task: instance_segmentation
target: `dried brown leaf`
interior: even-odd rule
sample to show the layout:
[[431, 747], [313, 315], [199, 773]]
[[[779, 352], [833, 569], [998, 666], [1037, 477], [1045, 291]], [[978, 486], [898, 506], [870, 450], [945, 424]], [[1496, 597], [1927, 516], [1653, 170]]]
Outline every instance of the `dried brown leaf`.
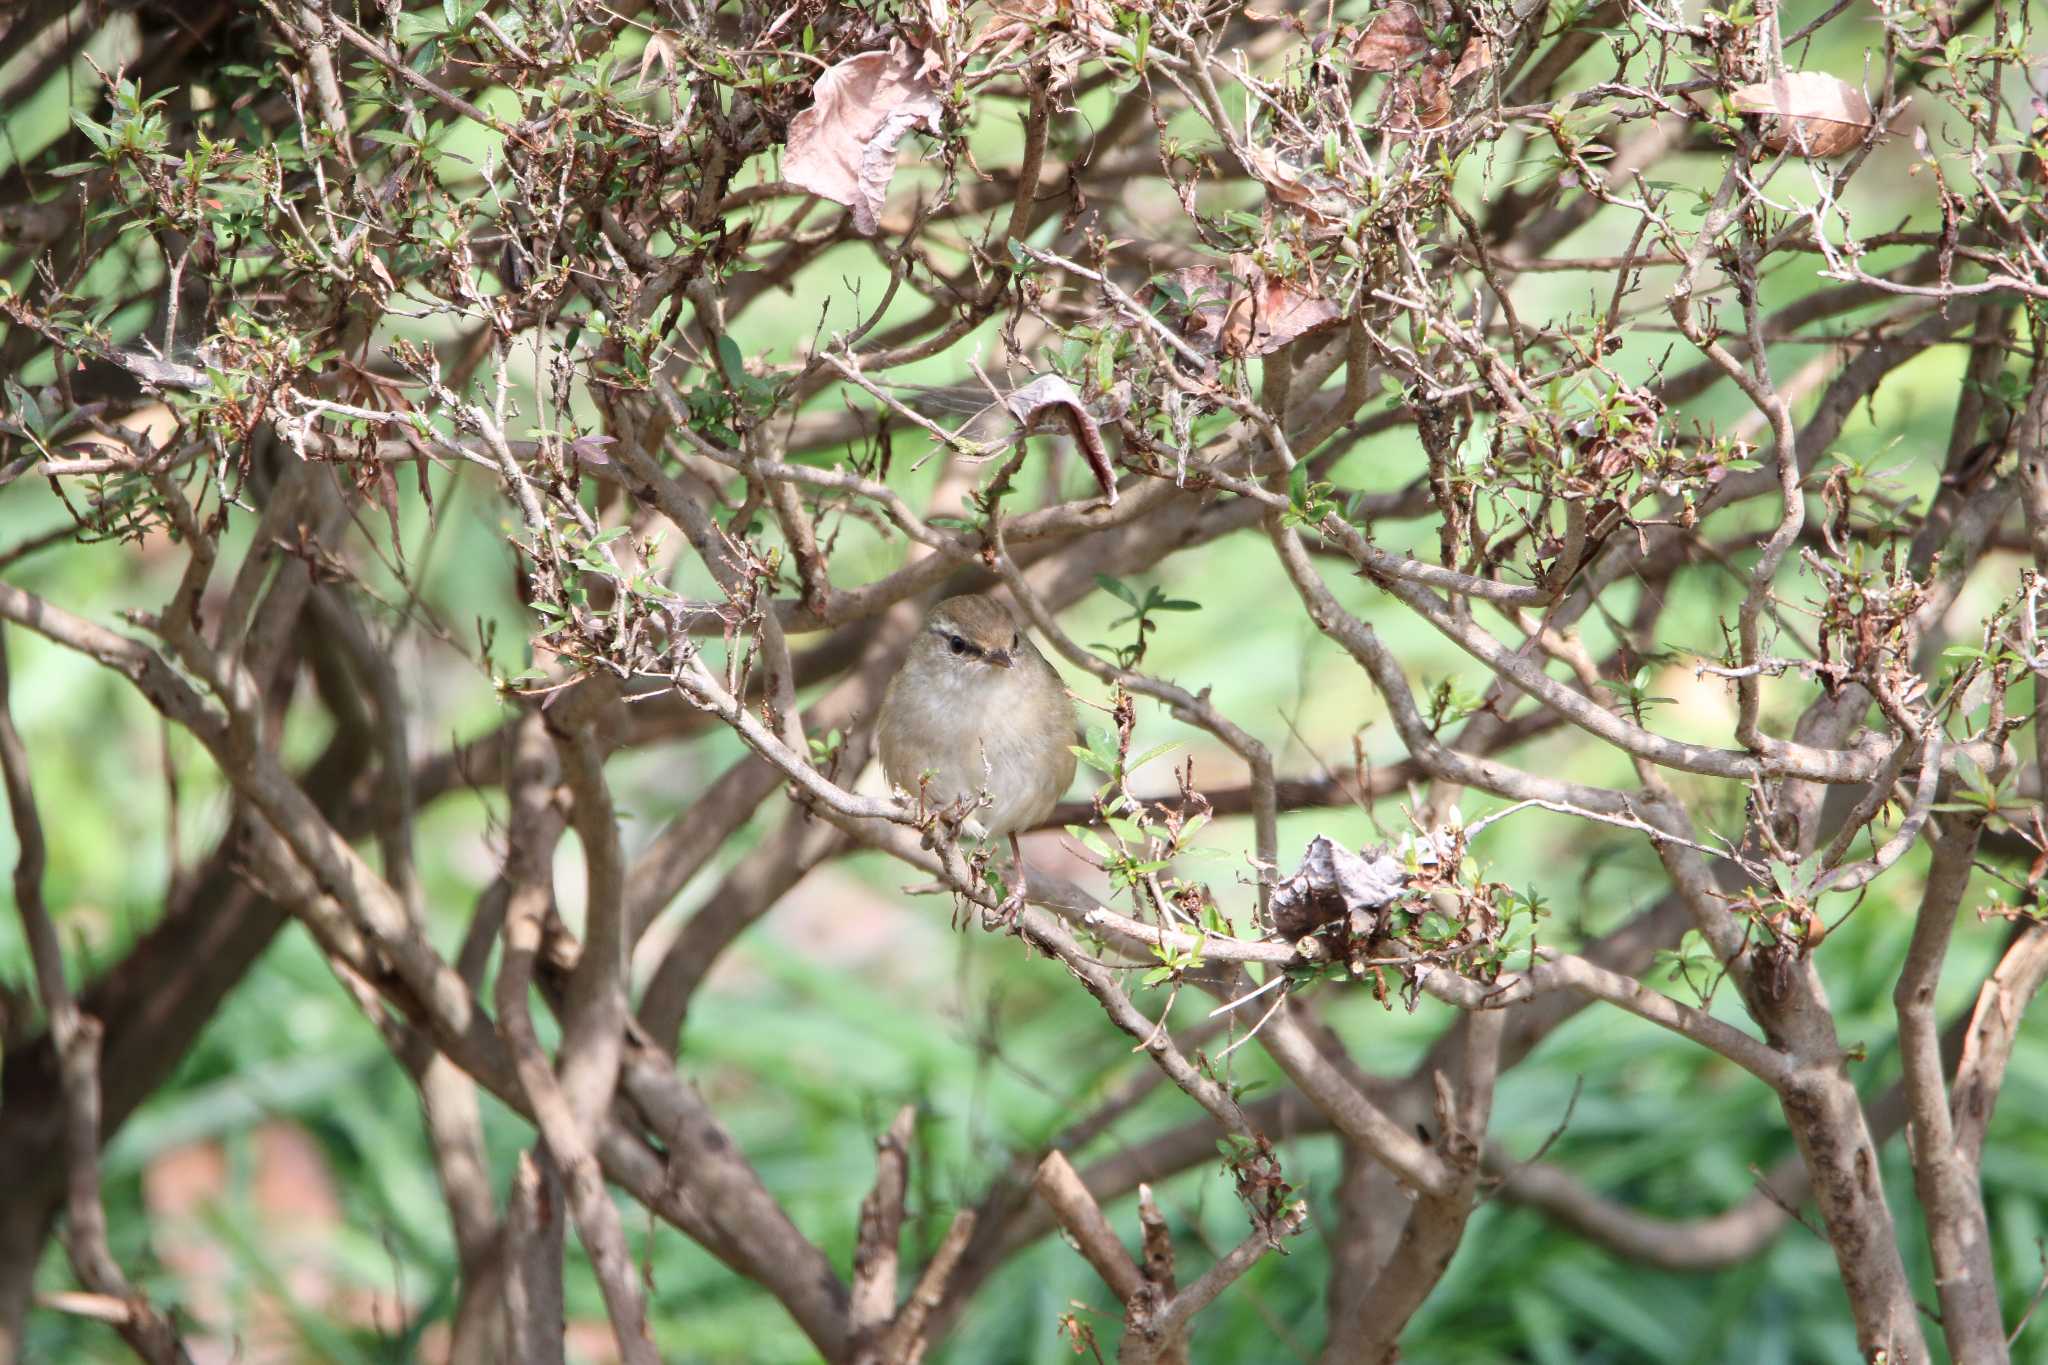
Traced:
[[1109, 504], [1114, 506], [1118, 498], [1114, 470], [1096, 418], [1089, 411], [1081, 396], [1066, 379], [1056, 374], [1046, 374], [1011, 392], [1003, 404], [1027, 431], [1048, 413], [1063, 419], [1080, 447]]
[[1213, 265], [1177, 270], [1169, 277], [1185, 297], [1185, 306], [1175, 303], [1170, 310], [1183, 336], [1199, 351], [1237, 357], [1265, 356], [1299, 338], [1342, 320], [1337, 306], [1302, 285], [1273, 278], [1244, 255], [1232, 258], [1232, 277], [1226, 277]]
[[1349, 206], [1328, 176], [1292, 164], [1280, 154], [1257, 148], [1249, 148], [1247, 169], [1265, 187], [1272, 198], [1300, 210], [1308, 228], [1317, 236], [1337, 235], [1345, 229]]
[[1400, 78], [1388, 90], [1384, 121], [1389, 136], [1398, 137], [1412, 136], [1423, 131], [1440, 127], [1449, 121], [1452, 113], [1451, 84], [1435, 66], [1425, 66], [1419, 73]]
[[1378, 911], [1400, 896], [1408, 880], [1403, 862], [1385, 848], [1367, 849], [1363, 855], [1355, 854], [1323, 835], [1311, 838], [1297, 871], [1275, 884], [1271, 901], [1271, 912], [1276, 930], [1287, 938], [1297, 938], [1335, 920], [1360, 913], [1359, 925], [1369, 932]]
[[1435, 67], [1426, 67], [1420, 74], [1417, 84], [1416, 114], [1418, 122], [1425, 128], [1437, 128], [1448, 122], [1452, 113], [1451, 90], [1455, 80], [1446, 80]]
[[649, 90], [649, 70], [658, 65], [661, 70], [661, 84], [673, 83], [676, 64], [676, 43], [677, 35], [666, 30], [656, 30], [650, 37], [645, 47], [637, 70], [636, 89], [641, 92]]
[[784, 167], [785, 180], [851, 209], [856, 230], [871, 237], [876, 231], [896, 164], [898, 143], [917, 125], [936, 132], [942, 105], [925, 54], [898, 39], [885, 51], [863, 53], [837, 63], [820, 78], [813, 92], [813, 103], [791, 121]]
[[1467, 44], [1448, 80], [1448, 85], [1454, 88], [1471, 78], [1488, 70], [1493, 60], [1493, 47], [1484, 35], [1476, 35]]
[[1876, 121], [1868, 101], [1860, 89], [1823, 72], [1787, 71], [1772, 80], [1743, 86], [1731, 93], [1733, 107], [1743, 113], [1769, 116], [1764, 126], [1764, 143], [1772, 152], [1789, 150], [1804, 157], [1832, 157], [1859, 147]]
[[1233, 261], [1240, 281], [1246, 285], [1232, 302], [1219, 339], [1222, 351], [1227, 355], [1256, 357], [1270, 354], [1303, 336], [1335, 324], [1342, 318], [1338, 309], [1326, 299], [1294, 282], [1275, 279], [1244, 258]]
[[1408, 0], [1392, 0], [1387, 6], [1378, 12], [1353, 45], [1351, 56], [1354, 66], [1367, 71], [1392, 72], [1402, 70], [1424, 57], [1430, 51], [1420, 15]]
[[990, 58], [990, 65], [999, 64], [1030, 39], [1034, 30], [1032, 22], [1027, 18], [1000, 8], [967, 43], [964, 53], [969, 55], [995, 48]]
[[967, 43], [966, 54], [990, 51], [988, 66], [998, 66], [1021, 48], [1029, 46], [1046, 62], [1052, 88], [1059, 89], [1072, 83], [1086, 54], [1120, 43], [1116, 12], [1103, 0], [1003, 0], [980, 32]]

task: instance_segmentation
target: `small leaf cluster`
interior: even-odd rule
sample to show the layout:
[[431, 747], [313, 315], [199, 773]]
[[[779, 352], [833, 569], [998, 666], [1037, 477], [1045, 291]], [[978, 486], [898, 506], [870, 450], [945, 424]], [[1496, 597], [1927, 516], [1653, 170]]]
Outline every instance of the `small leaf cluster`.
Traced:
[[1199, 602], [1169, 597], [1158, 585], [1148, 585], [1141, 596], [1133, 587], [1109, 575], [1099, 573], [1094, 576], [1098, 586], [1132, 609], [1109, 623], [1110, 630], [1128, 624], [1135, 624], [1135, 637], [1129, 645], [1120, 645], [1098, 642], [1094, 647], [1110, 653], [1124, 669], [1136, 668], [1143, 660], [1149, 647], [1151, 633], [1159, 627], [1153, 615], [1164, 612], [1193, 612], [1201, 609]]

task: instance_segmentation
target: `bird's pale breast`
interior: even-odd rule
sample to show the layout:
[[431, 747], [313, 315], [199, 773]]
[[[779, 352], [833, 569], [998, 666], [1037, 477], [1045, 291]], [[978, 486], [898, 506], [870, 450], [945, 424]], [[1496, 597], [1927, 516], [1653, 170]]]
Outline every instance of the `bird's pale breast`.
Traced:
[[971, 799], [986, 789], [993, 802], [974, 817], [993, 836], [1009, 833], [1044, 819], [1072, 779], [1075, 767], [1071, 708], [1055, 673], [1040, 658], [1028, 657], [1006, 673], [944, 669], [922, 689], [893, 685], [881, 716], [879, 746], [885, 773], [893, 785], [915, 793], [925, 772], [933, 775], [923, 788], [929, 804], [940, 805]]

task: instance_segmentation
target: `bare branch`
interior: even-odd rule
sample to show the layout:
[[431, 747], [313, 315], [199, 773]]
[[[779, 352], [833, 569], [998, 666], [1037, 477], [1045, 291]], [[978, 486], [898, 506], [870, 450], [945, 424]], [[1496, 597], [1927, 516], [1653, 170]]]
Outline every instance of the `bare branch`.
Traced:
[[17, 906], [34, 965], [37, 990], [48, 1018], [62, 1080], [66, 1136], [63, 1158], [67, 1168], [67, 1247], [74, 1270], [88, 1291], [121, 1306], [116, 1327], [136, 1354], [153, 1365], [173, 1365], [190, 1359], [174, 1326], [127, 1278], [109, 1248], [98, 1163], [101, 1138], [100, 1047], [103, 1031], [98, 1021], [80, 1013], [66, 978], [60, 940], [44, 900], [43, 883], [47, 852], [32, 785], [27, 752], [11, 716], [11, 684], [4, 631], [0, 631], [0, 764], [19, 852], [12, 880]]

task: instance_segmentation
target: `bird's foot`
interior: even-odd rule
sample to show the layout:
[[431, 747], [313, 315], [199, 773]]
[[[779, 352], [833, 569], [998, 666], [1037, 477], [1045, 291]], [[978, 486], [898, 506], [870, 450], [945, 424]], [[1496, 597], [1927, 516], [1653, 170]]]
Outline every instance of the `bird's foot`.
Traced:
[[1000, 928], [1006, 931], [1015, 931], [1027, 903], [1023, 886], [1021, 884], [1008, 891], [1005, 897], [990, 915], [989, 928]]
[[1007, 881], [1005, 897], [992, 913], [992, 926], [1015, 932], [1026, 904], [1026, 873], [1016, 835], [1012, 833], [1008, 836], [1011, 852], [1011, 878]]

